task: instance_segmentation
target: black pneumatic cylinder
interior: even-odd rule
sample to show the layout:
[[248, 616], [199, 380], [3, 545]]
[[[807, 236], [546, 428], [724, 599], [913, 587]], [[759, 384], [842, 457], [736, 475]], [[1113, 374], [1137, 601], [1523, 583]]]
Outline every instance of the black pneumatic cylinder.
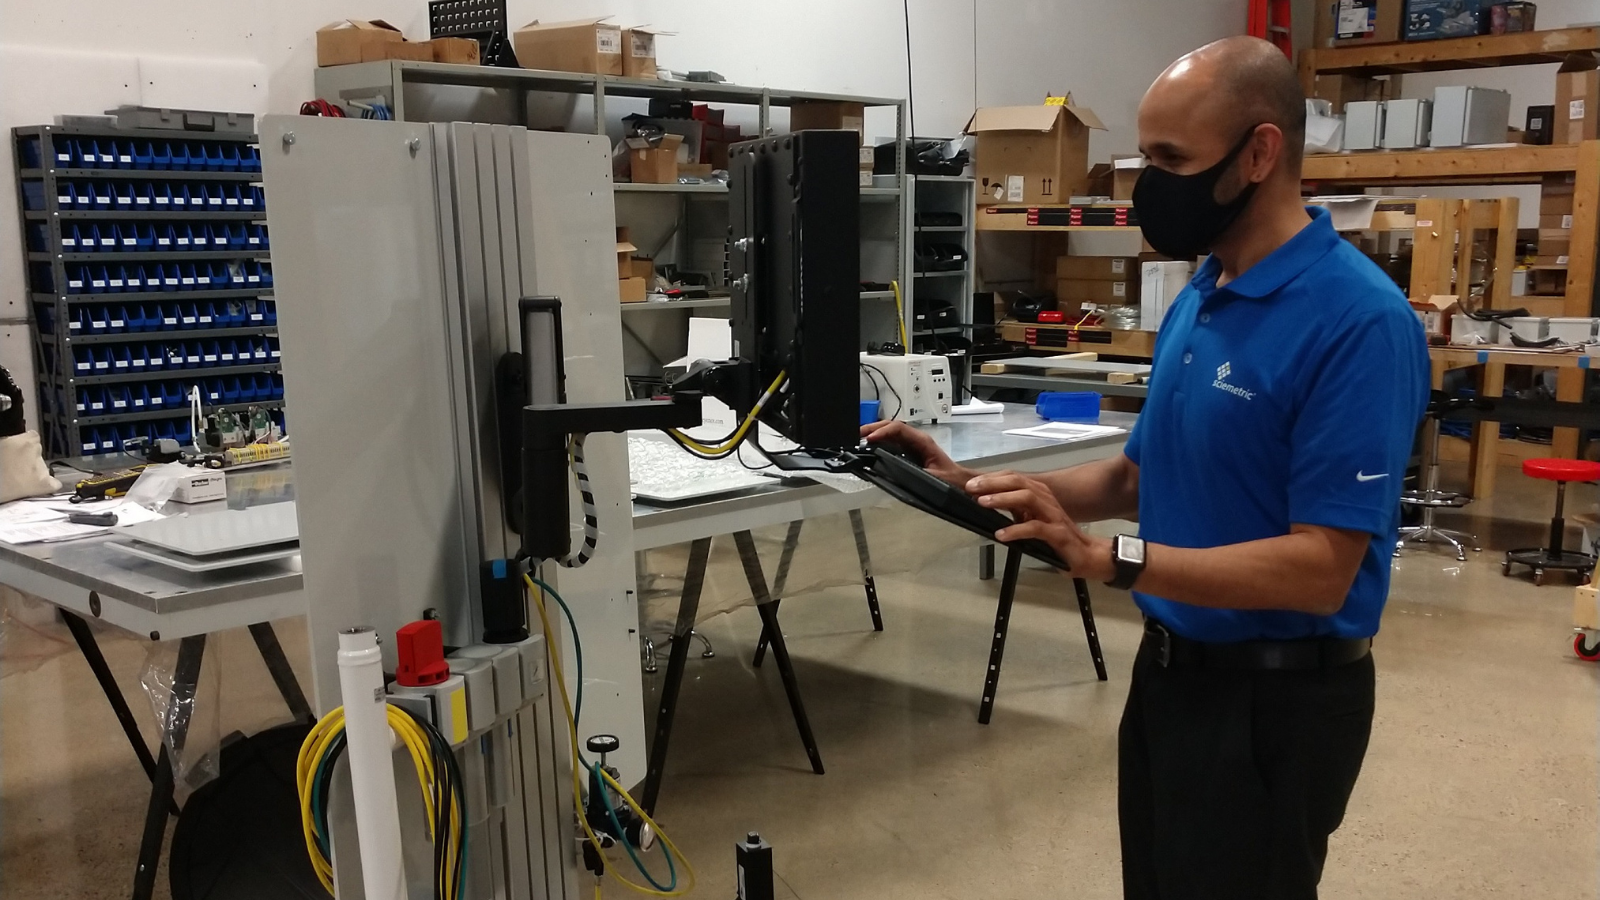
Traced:
[[756, 832], [750, 832], [745, 841], [736, 844], [736, 855], [738, 900], [774, 900], [775, 895], [772, 847]]
[[535, 411], [525, 409], [523, 415], [522, 484], [522, 556], [535, 561], [564, 559], [570, 553], [571, 543], [568, 494], [569, 486], [567, 433], [552, 428], [544, 427]]

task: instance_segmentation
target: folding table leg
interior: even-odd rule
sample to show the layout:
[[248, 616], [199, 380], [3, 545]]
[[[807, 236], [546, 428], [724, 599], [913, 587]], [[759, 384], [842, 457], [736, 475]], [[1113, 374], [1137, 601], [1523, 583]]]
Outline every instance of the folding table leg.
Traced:
[[869, 611], [875, 631], [883, 632], [883, 623], [874, 579], [871, 569], [871, 562], [862, 514], [858, 509], [851, 509], [849, 513], [854, 539], [863, 576]]
[[288, 708], [296, 721], [308, 724], [315, 723], [315, 718], [292, 668], [284, 653], [271, 624], [263, 622], [250, 625], [249, 630], [267, 668]]
[[776, 603], [770, 596], [757, 554], [752, 533], [742, 530], [734, 535], [743, 567], [757, 605], [757, 610], [762, 619], [764, 632], [768, 634], [772, 652], [778, 667], [795, 722], [815, 774], [824, 774], [825, 770], [810, 726], [786, 644], [777, 617]]
[[689, 635], [695, 624], [708, 561], [711, 537], [697, 539], [691, 544], [678, 615], [669, 652], [667, 671], [664, 677], [653, 742], [650, 747], [646, 778], [640, 802], [645, 811], [653, 816], [659, 793], [679, 695], [690, 645]]
[[[156, 763], [156, 775], [149, 800], [132, 893], [133, 900], [148, 900], [152, 896], [166, 828], [168, 811], [173, 802], [174, 776], [173, 761], [164, 740]], [[174, 752], [181, 752], [186, 742], [206, 639], [204, 634], [183, 638], [180, 643], [172, 687], [172, 696], [167, 709], [163, 730], [169, 736]]]
[[[803, 520], [795, 520], [789, 524], [780, 558], [777, 572], [772, 591], [774, 613], [786, 590], [788, 576], [803, 524]], [[758, 668], [762, 665], [770, 638], [763, 618], [763, 628], [752, 661], [752, 666]]]
[[1088, 646], [1096, 671], [1098, 680], [1103, 681], [1108, 680], [1107, 672], [1097, 633], [1087, 585], [1083, 578], [1073, 578], [1074, 588], [1082, 618]]

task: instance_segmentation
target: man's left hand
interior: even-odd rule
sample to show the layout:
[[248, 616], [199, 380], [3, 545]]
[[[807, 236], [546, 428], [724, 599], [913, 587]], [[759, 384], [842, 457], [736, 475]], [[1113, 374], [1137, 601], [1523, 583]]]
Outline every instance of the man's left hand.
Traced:
[[1113, 580], [1115, 573], [1110, 539], [1093, 537], [1082, 530], [1067, 516], [1058, 500], [1047, 485], [1037, 479], [1015, 472], [1002, 472], [977, 476], [966, 483], [965, 488], [981, 505], [1010, 513], [1018, 522], [996, 532], [996, 539], [1003, 542], [1032, 538], [1044, 541], [1070, 566], [1073, 577], [1102, 582]]

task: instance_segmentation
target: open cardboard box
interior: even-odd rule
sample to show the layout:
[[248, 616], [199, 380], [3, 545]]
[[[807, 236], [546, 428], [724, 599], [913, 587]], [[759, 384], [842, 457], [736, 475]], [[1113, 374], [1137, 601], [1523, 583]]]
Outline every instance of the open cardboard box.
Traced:
[[407, 42], [398, 28], [381, 19], [368, 20], [346, 19], [322, 27], [316, 31], [317, 65], [321, 67], [394, 59], [421, 61], [433, 61], [435, 52], [429, 42]]
[[978, 108], [963, 131], [976, 137], [975, 167], [978, 205], [1066, 203], [1071, 196], [1082, 193], [1088, 185], [1088, 157], [1090, 129], [1106, 130], [1093, 111], [1073, 104], [1069, 96], [1038, 106]]
[[512, 34], [513, 45], [519, 63], [523, 68], [623, 76], [623, 36], [620, 26], [606, 23], [607, 16], [542, 24], [537, 19]]

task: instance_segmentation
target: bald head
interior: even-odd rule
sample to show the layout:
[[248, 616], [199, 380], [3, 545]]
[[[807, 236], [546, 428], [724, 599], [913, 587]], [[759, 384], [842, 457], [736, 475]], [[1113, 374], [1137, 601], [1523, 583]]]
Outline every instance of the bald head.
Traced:
[[1213, 42], [1178, 59], [1159, 76], [1147, 92], [1139, 110], [1141, 144], [1154, 162], [1167, 168], [1148, 145], [1184, 136], [1182, 152], [1217, 161], [1253, 127], [1271, 124], [1281, 135], [1281, 148], [1277, 154], [1277, 174], [1298, 181], [1305, 129], [1305, 109], [1296, 69], [1275, 45], [1255, 37], [1237, 36]]

